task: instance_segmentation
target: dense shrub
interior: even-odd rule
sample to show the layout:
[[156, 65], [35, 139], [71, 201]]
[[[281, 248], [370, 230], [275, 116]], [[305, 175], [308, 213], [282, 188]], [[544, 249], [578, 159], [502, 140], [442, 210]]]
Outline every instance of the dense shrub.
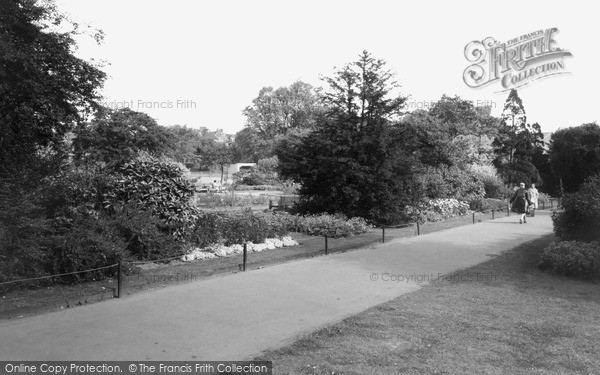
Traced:
[[[121, 237], [130, 254], [140, 259], [157, 259], [177, 255], [179, 244], [176, 242], [184, 240], [198, 214], [197, 210], [190, 201], [194, 193], [194, 186], [188, 178], [185, 168], [169, 159], [159, 159], [143, 153], [131, 161], [111, 168], [72, 169], [64, 172], [52, 180], [48, 185], [48, 198], [45, 203], [48, 217], [74, 219], [74, 215], [87, 215], [97, 219], [105, 216]], [[75, 226], [70, 230], [77, 231]]]
[[445, 164], [437, 167], [426, 167], [423, 173], [419, 178], [420, 183], [423, 187], [425, 195], [428, 199], [438, 199], [451, 198], [468, 202], [483, 198], [485, 194], [484, 184], [469, 172], [456, 166], [447, 167]]
[[[69, 215], [47, 219], [44, 227], [35, 228], [30, 225], [27, 229], [36, 233], [35, 242], [27, 246], [19, 245], [21, 250], [29, 250], [21, 253], [11, 246], [3, 247], [7, 255], [15, 255], [0, 259], [1, 280], [17, 279], [83, 271], [115, 264], [120, 260], [145, 259], [160, 259], [181, 254], [181, 244], [177, 242], [163, 229], [164, 224], [159, 218], [144, 211], [134, 203], [122, 207], [119, 211], [109, 215], [101, 210], [92, 215], [84, 210], [75, 210]], [[114, 275], [116, 268], [107, 268], [99, 271], [80, 273], [53, 279], [41, 280], [42, 284], [46, 282], [63, 283], [96, 279], [109, 275]], [[11, 284], [18, 287], [22, 284]], [[26, 285], [38, 285], [36, 283]]]
[[54, 176], [48, 179], [47, 185], [44, 191], [44, 196], [43, 203], [46, 213], [46, 217], [51, 218], [65, 217], [72, 218], [76, 214], [85, 214], [96, 217], [103, 211], [105, 198], [114, 182], [114, 178], [107, 169], [96, 167], [91, 167], [87, 168], [69, 168]]
[[260, 243], [270, 236], [271, 230], [264, 214], [255, 214], [249, 209], [240, 211], [224, 213], [219, 214], [218, 224], [224, 245], [240, 244], [246, 241]]
[[112, 224], [116, 229], [121, 237], [125, 240], [126, 248], [129, 254], [140, 260], [157, 260], [177, 256], [182, 253], [182, 237], [176, 238], [171, 235], [172, 228], [164, 223], [164, 220], [144, 209], [134, 202], [131, 202], [121, 207], [115, 212], [109, 216]]
[[483, 185], [485, 192], [485, 198], [505, 198], [504, 193], [505, 188], [504, 184], [495, 167], [491, 165], [468, 165], [467, 171], [474, 176], [476, 180], [480, 181]]
[[596, 241], [600, 240], [600, 175], [596, 175], [588, 179], [581, 187], [577, 193], [566, 194], [561, 201], [562, 211], [555, 211], [552, 216], [555, 232], [562, 240], [569, 240]]
[[132, 161], [118, 167], [112, 177], [112, 183], [109, 190], [105, 192], [103, 204], [105, 210], [117, 210], [119, 205], [131, 202], [135, 202], [150, 213], [159, 217], [170, 229], [172, 235], [177, 239], [184, 238], [187, 231], [191, 230], [191, 223], [194, 223], [198, 215], [198, 211], [192, 204], [191, 199], [195, 192], [195, 187], [191, 180], [184, 175], [186, 171], [178, 164], [168, 159], [160, 159], [147, 155], [141, 155]]
[[205, 247], [217, 243], [222, 243], [226, 245], [239, 244], [248, 241], [258, 243], [262, 242], [267, 238], [274, 238], [283, 236], [290, 232], [290, 226], [289, 221], [283, 220], [279, 220], [280, 216], [267, 213], [255, 213], [248, 209], [233, 211], [205, 212], [199, 215], [190, 237], [190, 242], [197, 247]]
[[[71, 219], [60, 217], [53, 220], [54, 233], [49, 239], [47, 257], [44, 266], [46, 273], [51, 274], [67, 273], [92, 269], [116, 264], [120, 260], [125, 260], [131, 258], [127, 250], [127, 242], [114, 220], [102, 214], [97, 217], [79, 213]], [[76, 274], [63, 277], [58, 281], [64, 282], [88, 280], [116, 273], [116, 267], [103, 270]]]
[[318, 215], [296, 216], [294, 224], [293, 231], [315, 236], [326, 236], [332, 238], [338, 238], [361, 234], [367, 232], [371, 227], [364, 219], [357, 217], [348, 219], [344, 216], [340, 215], [322, 214]]
[[562, 187], [568, 192], [576, 192], [588, 177], [596, 174], [600, 174], [600, 150], [598, 146], [600, 143], [600, 126], [595, 123], [587, 123], [579, 126], [560, 129], [552, 134], [549, 156], [549, 162], [552, 171], [556, 178], [562, 180]]
[[248, 209], [235, 211], [223, 211], [202, 213], [197, 221], [189, 241], [196, 247], [206, 247], [216, 243], [221, 243], [226, 245], [239, 244], [249, 241], [259, 244], [268, 238], [278, 238], [286, 235], [291, 232], [297, 232], [317, 236], [327, 236], [333, 238], [345, 237], [363, 233], [371, 228], [363, 218], [356, 218], [348, 219], [344, 216], [327, 214], [303, 216], [290, 214], [286, 212], [266, 213], [255, 213]]
[[[92, 166], [66, 169], [46, 179], [44, 188], [22, 192], [4, 183], [0, 188], [11, 190], [12, 194], [4, 192], [0, 195], [11, 199], [0, 203], [0, 280], [43, 276], [53, 274], [79, 271], [113, 264], [119, 259], [161, 259], [181, 254], [181, 247], [198, 213], [196, 208], [191, 205], [190, 199], [194, 191], [193, 186], [186, 178], [184, 169], [166, 159], [157, 159], [147, 155], [142, 155], [127, 164], [107, 168]], [[62, 278], [59, 281], [74, 281], [84, 278], [97, 278], [103, 271]], [[108, 269], [106, 273], [111, 274], [115, 269]]]
[[543, 182], [537, 169], [531, 161], [515, 157], [517, 158], [512, 162], [502, 162], [497, 160], [494, 164], [497, 168], [499, 173], [507, 184], [512, 185], [517, 185], [523, 181], [528, 186], [532, 183], [542, 186]]
[[212, 244], [221, 242], [222, 237], [219, 225], [219, 221], [220, 215], [225, 214], [224, 212], [201, 212], [198, 217], [188, 237], [188, 241], [193, 245], [199, 247], [206, 247]]
[[0, 282], [7, 281], [18, 278], [27, 278], [45, 275], [44, 263], [47, 258], [45, 248], [46, 236], [52, 231], [49, 221], [45, 218], [44, 209], [40, 204], [40, 192], [35, 189], [28, 191], [6, 181], [0, 180]]
[[589, 277], [600, 276], [600, 242], [596, 241], [587, 243], [579, 241], [561, 241], [559, 242], [553, 242], [544, 249], [539, 265], [540, 269], [551, 269], [561, 274], [569, 276], [576, 276]]

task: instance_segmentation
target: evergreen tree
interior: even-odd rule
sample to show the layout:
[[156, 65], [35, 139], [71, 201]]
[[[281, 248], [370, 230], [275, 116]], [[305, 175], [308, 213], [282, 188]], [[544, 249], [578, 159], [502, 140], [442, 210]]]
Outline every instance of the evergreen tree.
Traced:
[[416, 179], [416, 134], [410, 126], [395, 124], [405, 99], [396, 91], [399, 87], [390, 71], [385, 68], [385, 61], [373, 58], [366, 50], [360, 56], [358, 61], [351, 63], [336, 71], [333, 77], [324, 78], [330, 89], [323, 94], [327, 108], [326, 113], [318, 120], [315, 129], [311, 133], [285, 139], [277, 148], [281, 175], [301, 184], [300, 192], [301, 198], [300, 209], [305, 212], [316, 213], [321, 212], [342, 213], [348, 216], [360, 216], [379, 223], [393, 223], [403, 220], [404, 207], [419, 197]]
[[534, 183], [541, 185], [543, 182], [537, 169], [532, 162], [532, 158], [536, 150], [543, 147], [543, 136], [539, 123], [528, 124], [523, 104], [517, 93], [517, 91], [513, 89], [506, 100], [498, 133], [492, 144], [494, 148], [495, 158], [493, 162], [503, 177], [506, 183], [515, 184], [522, 182], [527, 184]]
[[587, 178], [596, 174], [600, 174], [600, 126], [595, 123], [588, 123], [578, 126], [559, 130], [552, 134], [549, 156], [549, 161], [552, 171], [557, 178], [562, 180], [564, 190], [568, 192], [573, 192], [580, 188]]
[[521, 99], [518, 95], [517, 90], [512, 89], [509, 94], [505, 102], [503, 111], [501, 117], [503, 123], [510, 127], [514, 128], [526, 124], [527, 120], [525, 110]]

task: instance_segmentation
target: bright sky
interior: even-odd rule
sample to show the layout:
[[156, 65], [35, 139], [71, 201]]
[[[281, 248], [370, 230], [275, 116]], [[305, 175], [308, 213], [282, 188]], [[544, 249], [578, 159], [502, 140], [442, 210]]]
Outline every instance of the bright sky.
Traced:
[[169, 1], [143, 0], [57, 0], [58, 8], [78, 22], [104, 30], [105, 42], [97, 47], [89, 37], [80, 42], [80, 56], [106, 60], [110, 65], [103, 67], [109, 76], [103, 91], [106, 106], [123, 106], [147, 113], [163, 125], [205, 126], [232, 134], [242, 129], [245, 122], [242, 112], [265, 86], [287, 86], [298, 80], [321, 86], [320, 75], [330, 76], [334, 69], [354, 60], [362, 50], [368, 50], [377, 58], [386, 60], [401, 84], [403, 94], [410, 95], [409, 108], [423, 107], [445, 95], [458, 95], [475, 103], [492, 105], [494, 115], [499, 115], [508, 92], [496, 93], [503, 89], [498, 82], [474, 90], [463, 82], [463, 72], [470, 64], [464, 56], [465, 46], [472, 41], [492, 37], [502, 42], [542, 29], [556, 27], [559, 31], [553, 36], [557, 46], [571, 52], [573, 57], [565, 58], [565, 68], [570, 74], [545, 78], [518, 89], [530, 123], [539, 122], [544, 132], [599, 120], [597, 105], [600, 77], [597, 66], [600, 56], [593, 26], [597, 21], [595, 8], [582, 2], [522, 1], [329, 1], [235, 0], [223, 1], [175, 0]]

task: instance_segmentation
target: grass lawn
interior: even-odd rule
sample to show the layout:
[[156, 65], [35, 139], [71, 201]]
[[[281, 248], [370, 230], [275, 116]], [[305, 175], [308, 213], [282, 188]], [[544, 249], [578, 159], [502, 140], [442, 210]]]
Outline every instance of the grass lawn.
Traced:
[[400, 297], [303, 337], [287, 347], [263, 353], [257, 360], [273, 360], [275, 374], [586, 374], [600, 374], [600, 283], [566, 278], [539, 271], [536, 267], [540, 252], [555, 236], [549, 236], [520, 246], [489, 261], [458, 273], [496, 275], [485, 281], [454, 281], [450, 277], [430, 284], [415, 292]]
[[[0, 291], [0, 319], [17, 318], [23, 316], [67, 308], [113, 298], [117, 284], [115, 279], [106, 279], [101, 281], [81, 283], [74, 285], [55, 285], [44, 287], [33, 287], [10, 291]], [[123, 296], [143, 291], [147, 291], [187, 282], [193, 282], [217, 274], [239, 272], [242, 261], [242, 254], [230, 257], [191, 262], [174, 261], [167, 263], [149, 262], [134, 272], [126, 272], [123, 278], [122, 292]], [[262, 267], [304, 258], [324, 255], [325, 242], [323, 237], [313, 237], [300, 234], [294, 234], [291, 236], [301, 244], [297, 246], [248, 254], [247, 270], [257, 269]], [[382, 229], [374, 229], [367, 233], [354, 237], [328, 240], [328, 253], [348, 251], [369, 246], [382, 241]], [[419, 227], [421, 234], [472, 224], [473, 218], [471, 214], [435, 223], [427, 223]], [[403, 228], [386, 228], [385, 233], [386, 241], [396, 238], [417, 236], [417, 229], [415, 225]], [[475, 222], [491, 219], [491, 214], [476, 213]], [[497, 212], [495, 217], [499, 218], [503, 215]]]

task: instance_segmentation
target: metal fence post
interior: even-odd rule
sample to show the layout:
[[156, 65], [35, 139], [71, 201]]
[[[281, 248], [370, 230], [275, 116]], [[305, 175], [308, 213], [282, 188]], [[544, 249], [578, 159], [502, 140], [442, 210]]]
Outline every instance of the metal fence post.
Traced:
[[122, 265], [120, 259], [117, 266], [118, 267], [117, 272], [117, 293], [116, 298], [120, 298], [121, 294], [122, 282], [122, 276], [121, 271]]
[[510, 206], [507, 206], [507, 217], [511, 216], [510, 215]]
[[494, 209], [491, 210], [492, 214], [492, 220], [494, 220]]
[[385, 243], [385, 226], [382, 226], [382, 243]]
[[242, 269], [244, 273], [246, 271], [247, 253], [247, 243], [244, 242], [243, 247], [243, 262]]
[[417, 226], [417, 235], [420, 235], [420, 226], [419, 221], [416, 222]]
[[472, 215], [472, 221], [474, 225], [475, 223], [475, 212], [473, 212]]
[[325, 237], [325, 255], [328, 255], [328, 238], [327, 236], [323, 236]]

